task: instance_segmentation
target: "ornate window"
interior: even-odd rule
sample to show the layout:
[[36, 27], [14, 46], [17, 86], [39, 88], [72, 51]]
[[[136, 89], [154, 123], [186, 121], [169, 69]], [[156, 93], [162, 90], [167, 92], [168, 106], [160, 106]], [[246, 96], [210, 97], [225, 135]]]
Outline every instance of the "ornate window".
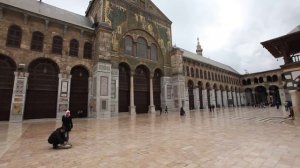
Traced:
[[87, 41], [84, 45], [84, 53], [83, 58], [90, 59], [92, 58], [92, 44], [88, 42]]
[[78, 56], [79, 43], [76, 39], [72, 39], [70, 42], [69, 55], [72, 56]]
[[196, 69], [196, 77], [199, 78], [199, 71], [200, 70]]
[[124, 50], [125, 54], [132, 55], [133, 55], [133, 40], [130, 36], [126, 36], [124, 42]]
[[204, 79], [207, 79], [207, 73], [208, 72], [204, 71]]
[[137, 43], [137, 57], [143, 58], [147, 58], [147, 45], [146, 40], [142, 38], [138, 38]]
[[37, 32], [33, 32], [32, 36], [31, 45], [31, 50], [38, 51], [43, 51], [43, 43], [44, 37], [43, 33], [36, 31]]
[[211, 80], [211, 76], [209, 70], [208, 73], [208, 80]]
[[62, 54], [63, 42], [62, 38], [59, 36], [55, 36], [53, 37], [52, 46], [52, 53], [58, 54]]
[[152, 44], [151, 46], [150, 55], [150, 59], [154, 61], [157, 61], [158, 59], [157, 55], [158, 55], [157, 53], [157, 49], [156, 45]]
[[8, 30], [7, 37], [6, 46], [20, 48], [21, 41], [22, 35], [22, 31], [20, 27], [15, 25], [11, 25], [13, 26], [10, 26]]

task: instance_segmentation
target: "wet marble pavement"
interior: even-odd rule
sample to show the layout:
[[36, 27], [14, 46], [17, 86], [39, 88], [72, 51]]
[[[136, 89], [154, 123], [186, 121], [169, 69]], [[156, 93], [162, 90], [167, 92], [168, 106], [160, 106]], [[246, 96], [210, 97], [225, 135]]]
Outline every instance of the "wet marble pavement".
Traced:
[[74, 119], [74, 128], [70, 134], [70, 141], [73, 145], [72, 149], [53, 150], [51, 145], [47, 143], [48, 136], [55, 128], [61, 125], [60, 120], [49, 119], [24, 121], [23, 123], [10, 123], [4, 122], [0, 123], [0, 167], [19, 168], [44, 168], [48, 167], [89, 168], [99, 167], [108, 168], [194, 168], [199, 167], [212, 168], [217, 167], [256, 168], [260, 167], [267, 168], [300, 168], [300, 119], [292, 120], [286, 119], [287, 114], [282, 109], [268, 108], [263, 109], [253, 108], [228, 108], [209, 113], [207, 110], [193, 111], [183, 117], [179, 117], [179, 112], [170, 112], [166, 114], [144, 114], [133, 116], [124, 113], [109, 119]]

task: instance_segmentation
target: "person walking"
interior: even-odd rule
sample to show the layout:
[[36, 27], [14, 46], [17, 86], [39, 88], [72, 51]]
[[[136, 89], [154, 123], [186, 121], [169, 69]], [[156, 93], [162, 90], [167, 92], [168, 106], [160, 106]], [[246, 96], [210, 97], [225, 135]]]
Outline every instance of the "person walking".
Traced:
[[71, 114], [69, 110], [68, 109], [62, 117], [62, 126], [66, 129], [65, 132], [66, 141], [68, 142], [69, 140], [69, 133], [73, 127], [73, 124]]
[[165, 113], [168, 113], [168, 108], [169, 107], [165, 106]]

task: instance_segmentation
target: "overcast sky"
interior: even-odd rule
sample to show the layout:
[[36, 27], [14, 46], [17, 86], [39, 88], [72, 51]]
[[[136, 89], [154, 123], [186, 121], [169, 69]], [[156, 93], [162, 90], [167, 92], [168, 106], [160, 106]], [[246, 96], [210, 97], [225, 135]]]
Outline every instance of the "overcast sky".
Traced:
[[[242, 74], [244, 74], [246, 69], [250, 73], [280, 68], [283, 63], [282, 59], [277, 60], [259, 43], [261, 42], [284, 35], [300, 24], [300, 0], [208, 0], [152, 0], [173, 23], [172, 27], [173, 45], [183, 48], [190, 51], [195, 52], [197, 41], [197, 37], [199, 37], [204, 56], [217, 61], [228, 65], [232, 67]], [[89, 0], [43, 0], [43, 2], [83, 15], [84, 15]]]

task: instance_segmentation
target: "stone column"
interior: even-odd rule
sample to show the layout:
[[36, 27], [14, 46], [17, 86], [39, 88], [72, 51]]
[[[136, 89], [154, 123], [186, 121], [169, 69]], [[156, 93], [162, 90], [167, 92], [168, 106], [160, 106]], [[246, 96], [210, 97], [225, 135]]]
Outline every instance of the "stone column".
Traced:
[[267, 89], [266, 92], [267, 93], [266, 98], [267, 102], [272, 104], [274, 100], [272, 98], [272, 102], [271, 99], [270, 94], [270, 90]]
[[114, 116], [118, 115], [118, 111], [119, 95], [119, 69], [117, 68], [113, 68], [111, 71], [111, 114]]
[[[72, 76], [68, 74], [64, 73], [60, 73], [62, 74], [59, 74], [59, 81], [58, 90], [57, 107], [57, 113], [56, 117], [57, 119], [61, 119], [65, 111], [69, 109], [70, 95], [71, 78]], [[73, 112], [71, 111], [71, 113], [75, 113]]]
[[280, 87], [279, 92], [281, 103], [283, 106], [287, 100], [286, 97], [285, 91], [282, 87], [281, 89]]
[[199, 109], [200, 108], [199, 95], [199, 89], [197, 86], [193, 91], [194, 97], [194, 101], [195, 109]]
[[26, 92], [27, 88], [27, 83], [29, 74], [25, 72], [14, 72], [15, 76], [14, 83], [11, 107], [9, 122], [19, 122], [23, 120], [24, 109], [25, 105]]
[[238, 105], [241, 106], [242, 105], [241, 100], [241, 93], [239, 92], [237, 92], [237, 97]]
[[228, 107], [228, 102], [227, 95], [227, 91], [225, 91], [227, 90], [223, 91], [223, 98], [224, 106], [227, 107]]
[[95, 70], [94, 73], [95, 82], [93, 87], [95, 87], [96, 91], [95, 102], [96, 104], [95, 117], [100, 118], [107, 118], [111, 117], [111, 64], [107, 62], [98, 62], [93, 69]]
[[130, 108], [130, 113], [131, 115], [135, 115], [136, 113], [136, 108], [134, 102], [134, 72], [131, 72], [130, 77], [130, 105], [129, 110]]
[[231, 103], [229, 103], [229, 100], [231, 100], [231, 91], [229, 91], [225, 92], [227, 93], [227, 104], [229, 108], [231, 105]]
[[203, 104], [203, 109], [208, 108], [208, 104], [207, 91], [208, 90], [204, 89], [202, 90]]
[[183, 87], [185, 88], [183, 92], [184, 92], [184, 97], [185, 97], [183, 105], [184, 105], [184, 108], [185, 112], [189, 112], [190, 108], [189, 98], [189, 94], [188, 87]]
[[89, 77], [88, 82], [88, 112], [87, 117], [92, 117], [93, 108], [92, 104], [93, 96], [93, 91], [92, 93], [93, 89], [93, 78], [91, 77]]
[[289, 92], [291, 96], [293, 108], [295, 115], [295, 117], [300, 118], [300, 91], [294, 90], [289, 90]]
[[149, 79], [150, 87], [150, 100], [149, 113], [155, 113], [155, 109], [153, 95], [153, 75], [150, 75], [150, 81]]
[[93, 61], [94, 65], [93, 71], [94, 69], [93, 77], [95, 81], [92, 86], [95, 88], [96, 94], [93, 104], [95, 104], [95, 111], [94, 116], [98, 118], [107, 118], [111, 117], [111, 106], [112, 98], [111, 100], [112, 84], [112, 65], [111, 61], [112, 51], [112, 46], [111, 42], [113, 41], [113, 30], [109, 24], [102, 22], [101, 21], [95, 29], [95, 45]]
[[236, 103], [235, 92], [232, 91], [231, 93], [232, 97], [233, 106], [236, 107]]
[[163, 76], [165, 77], [161, 77], [161, 106], [163, 110], [167, 105], [169, 111], [171, 111], [175, 108], [174, 103], [174, 97], [172, 83], [172, 79], [173, 78], [169, 77]]
[[222, 107], [222, 100], [223, 102], [222, 98], [221, 93], [222, 95], [221, 90], [217, 90], [217, 100], [219, 107]]
[[216, 90], [212, 89], [210, 91], [210, 100], [212, 106], [213, 104], [216, 108], [215, 92], [215, 91]]
[[254, 101], [251, 101], [255, 104], [257, 104], [256, 96], [256, 92], [254, 91], [251, 92], [252, 100]]

